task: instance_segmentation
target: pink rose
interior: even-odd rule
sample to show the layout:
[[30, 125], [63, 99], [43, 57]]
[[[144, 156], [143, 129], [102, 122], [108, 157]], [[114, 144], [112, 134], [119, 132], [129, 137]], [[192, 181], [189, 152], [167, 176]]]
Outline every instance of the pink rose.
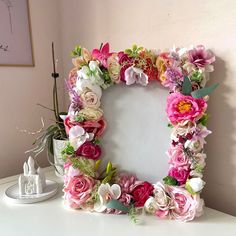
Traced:
[[81, 145], [76, 152], [76, 156], [82, 156], [90, 159], [97, 160], [101, 155], [101, 148], [100, 146], [93, 143], [89, 141], [87, 141]]
[[65, 195], [65, 199], [68, 203], [71, 208], [86, 208], [86, 203], [91, 197], [95, 183], [94, 179], [88, 176], [81, 174], [82, 175], [75, 176], [70, 179], [67, 183], [64, 188]]
[[135, 207], [143, 207], [146, 201], [153, 192], [154, 187], [153, 186], [153, 185], [148, 182], [142, 182], [135, 186], [133, 190], [132, 191], [131, 195], [133, 196], [134, 204]]
[[171, 167], [168, 173], [168, 176], [170, 176], [174, 178], [178, 181], [179, 185], [185, 184], [190, 172], [190, 170], [185, 168], [186, 167]]
[[201, 118], [205, 111], [207, 107], [207, 105], [203, 98], [196, 99], [191, 96], [186, 96], [178, 92], [169, 95], [167, 99], [167, 104], [166, 111], [169, 119], [173, 125], [175, 125], [180, 122], [189, 120], [190, 121], [195, 121]]
[[200, 199], [198, 194], [196, 195], [192, 195], [187, 191], [184, 189], [180, 187], [169, 187], [169, 193], [174, 203], [174, 207], [172, 209], [170, 213], [172, 218], [176, 220], [185, 221], [189, 221], [193, 220], [195, 216], [200, 216], [202, 213], [202, 209], [203, 203], [202, 199]]
[[184, 153], [182, 145], [178, 145], [174, 146], [171, 146], [167, 153], [170, 159], [168, 163], [175, 167], [180, 167], [185, 166], [189, 167], [190, 164], [188, 156]]

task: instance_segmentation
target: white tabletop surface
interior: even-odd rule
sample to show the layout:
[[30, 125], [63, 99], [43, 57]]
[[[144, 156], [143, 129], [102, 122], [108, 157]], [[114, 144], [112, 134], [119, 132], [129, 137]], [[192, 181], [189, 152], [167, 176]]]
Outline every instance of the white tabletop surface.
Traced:
[[[129, 216], [125, 215], [119, 215], [93, 214], [80, 211], [66, 209], [63, 204], [62, 193], [61, 191], [53, 198], [44, 202], [28, 205], [15, 205], [11, 204], [4, 198], [4, 190], [15, 182], [9, 182], [0, 184], [0, 236], [74, 236], [110, 236], [124, 236], [144, 236], [161, 235], [166, 236], [171, 235], [176, 236], [180, 235], [183, 236], [188, 235], [195, 236], [205, 235], [220, 236], [236, 235], [236, 217], [231, 216], [209, 208], [205, 208], [205, 214], [200, 218], [192, 222], [184, 223], [167, 220], [161, 220], [151, 216], [146, 216], [142, 217], [142, 223], [138, 225], [131, 224]], [[47, 177], [52, 180], [60, 181], [52, 171], [47, 173]]]

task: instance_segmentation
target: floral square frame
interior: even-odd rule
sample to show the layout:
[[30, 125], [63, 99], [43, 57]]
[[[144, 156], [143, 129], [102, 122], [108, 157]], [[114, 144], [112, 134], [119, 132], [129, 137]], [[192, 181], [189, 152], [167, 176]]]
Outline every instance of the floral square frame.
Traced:
[[[64, 123], [69, 140], [67, 146], [62, 152], [65, 163], [64, 168], [64, 199], [66, 204], [73, 209], [81, 209], [94, 212], [120, 214], [130, 214], [133, 221], [138, 222], [137, 215], [141, 212], [154, 215], [157, 217], [183, 221], [190, 221], [203, 214], [204, 201], [199, 197], [205, 183], [202, 179], [206, 156], [204, 149], [205, 139], [211, 132], [206, 127], [208, 116], [206, 112], [209, 95], [219, 84], [206, 87], [210, 72], [214, 69], [212, 64], [215, 60], [215, 56], [202, 45], [188, 48], [174, 48], [170, 50], [160, 51], [150, 50], [134, 45], [133, 47], [120, 52], [110, 52], [109, 44], [105, 43], [98, 49], [93, 49], [91, 52], [79, 45], [72, 51], [74, 68], [72, 69], [66, 82], [71, 102]], [[106, 123], [100, 102], [103, 91], [121, 83], [131, 86], [136, 83], [143, 87], [156, 82], [160, 83], [169, 90], [166, 107], [167, 123], [172, 130], [170, 147], [167, 153], [169, 160], [169, 169], [167, 175], [163, 177], [163, 180], [156, 183], [150, 183], [144, 180], [139, 180], [135, 174], [120, 170], [110, 160], [103, 169], [101, 164], [102, 148], [102, 136], [106, 127]]]

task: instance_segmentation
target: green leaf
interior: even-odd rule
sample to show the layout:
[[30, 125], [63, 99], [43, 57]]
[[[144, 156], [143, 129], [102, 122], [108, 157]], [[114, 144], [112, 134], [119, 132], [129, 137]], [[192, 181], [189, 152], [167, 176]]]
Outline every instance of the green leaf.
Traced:
[[131, 49], [127, 49], [126, 48], [125, 53], [129, 55], [130, 53], [131, 55], [132, 51]]
[[219, 83], [213, 85], [209, 87], [208, 87], [193, 91], [194, 92], [191, 92], [192, 97], [197, 98], [201, 98], [213, 92], [219, 85]]
[[107, 206], [107, 208], [115, 209], [121, 211], [125, 213], [128, 213], [129, 212], [129, 208], [117, 200], [115, 200], [113, 199], [109, 201], [106, 206]]
[[132, 48], [134, 52], [135, 51], [138, 49], [138, 48], [136, 44], [134, 44]]
[[196, 194], [191, 187], [188, 182], [188, 180], [185, 185], [185, 189], [191, 194], [193, 195]]
[[199, 118], [199, 122], [204, 126], [206, 126], [207, 120], [209, 119], [209, 115], [208, 114], [204, 114], [200, 120]]
[[98, 170], [101, 163], [101, 160], [100, 159], [96, 161], [95, 164], [95, 168], [94, 168], [96, 172]]
[[163, 180], [165, 184], [174, 186], [178, 185], [178, 181], [174, 178], [170, 176], [165, 176], [167, 177], [163, 178]]
[[170, 123], [168, 123], [167, 127], [169, 128], [173, 128], [174, 126]]
[[69, 155], [73, 155], [75, 151], [73, 147], [69, 144], [68, 143], [66, 147], [62, 152], [63, 156], [65, 154]]
[[101, 140], [96, 138], [93, 142], [94, 144], [99, 145], [101, 144]]
[[182, 86], [182, 94], [186, 95], [190, 95], [192, 91], [192, 85], [188, 77], [186, 76], [185, 75], [184, 80]]
[[109, 174], [112, 168], [112, 163], [109, 161], [107, 165], [106, 172], [106, 174]]

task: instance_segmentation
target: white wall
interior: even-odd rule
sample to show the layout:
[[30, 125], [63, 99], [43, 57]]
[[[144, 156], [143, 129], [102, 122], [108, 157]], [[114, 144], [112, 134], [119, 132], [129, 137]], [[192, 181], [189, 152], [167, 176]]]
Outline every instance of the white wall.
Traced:
[[[211, 49], [217, 56], [217, 61], [215, 64], [215, 71], [211, 76], [211, 83], [219, 82], [221, 85], [217, 91], [212, 95], [209, 104], [209, 113], [212, 115], [208, 126], [214, 133], [208, 138], [208, 142], [206, 150], [208, 155], [205, 177], [207, 184], [203, 194], [208, 206], [236, 215], [236, 203], [235, 199], [236, 191], [236, 178], [235, 111], [236, 105], [235, 101], [236, 85], [236, 46], [235, 42], [236, 38], [236, 2], [233, 0], [221, 0], [217, 1], [213, 0], [200, 0], [196, 1], [192, 0], [167, 0], [163, 1], [157, 0], [118, 0], [69, 0], [60, 0], [61, 6], [61, 33], [63, 45], [63, 55], [65, 72], [69, 71], [71, 67], [70, 57], [68, 52], [78, 43], [82, 44], [90, 49], [97, 46], [102, 42], [109, 41], [113, 50], [120, 50], [131, 46], [134, 42], [149, 48], [170, 48], [175, 44], [179, 46], [184, 46], [202, 44]], [[137, 119], [137, 125], [141, 125], [141, 121]], [[162, 162], [158, 161], [158, 165], [163, 165]], [[145, 159], [149, 160], [148, 155]]]
[[[33, 136], [21, 133], [15, 127], [25, 128], [32, 131], [37, 130], [41, 127], [40, 116], [45, 117], [45, 122], [48, 124], [53, 117], [50, 112], [39, 107], [35, 104], [40, 103], [46, 106], [52, 106], [52, 89], [53, 81], [50, 76], [52, 72], [51, 47], [51, 42], [55, 41], [56, 51], [59, 58], [62, 58], [60, 51], [61, 47], [59, 29], [59, 14], [57, 0], [30, 0], [30, 10], [33, 42], [35, 61], [35, 67], [0, 67], [0, 108], [1, 112], [0, 121], [0, 178], [19, 173], [22, 171], [22, 164], [26, 159], [25, 151], [30, 148], [34, 140]], [[64, 106], [64, 96], [63, 92], [64, 82], [60, 77], [61, 105]], [[47, 165], [45, 154], [42, 154], [39, 159], [42, 166]], [[59, 67], [61, 68], [62, 62]]]

